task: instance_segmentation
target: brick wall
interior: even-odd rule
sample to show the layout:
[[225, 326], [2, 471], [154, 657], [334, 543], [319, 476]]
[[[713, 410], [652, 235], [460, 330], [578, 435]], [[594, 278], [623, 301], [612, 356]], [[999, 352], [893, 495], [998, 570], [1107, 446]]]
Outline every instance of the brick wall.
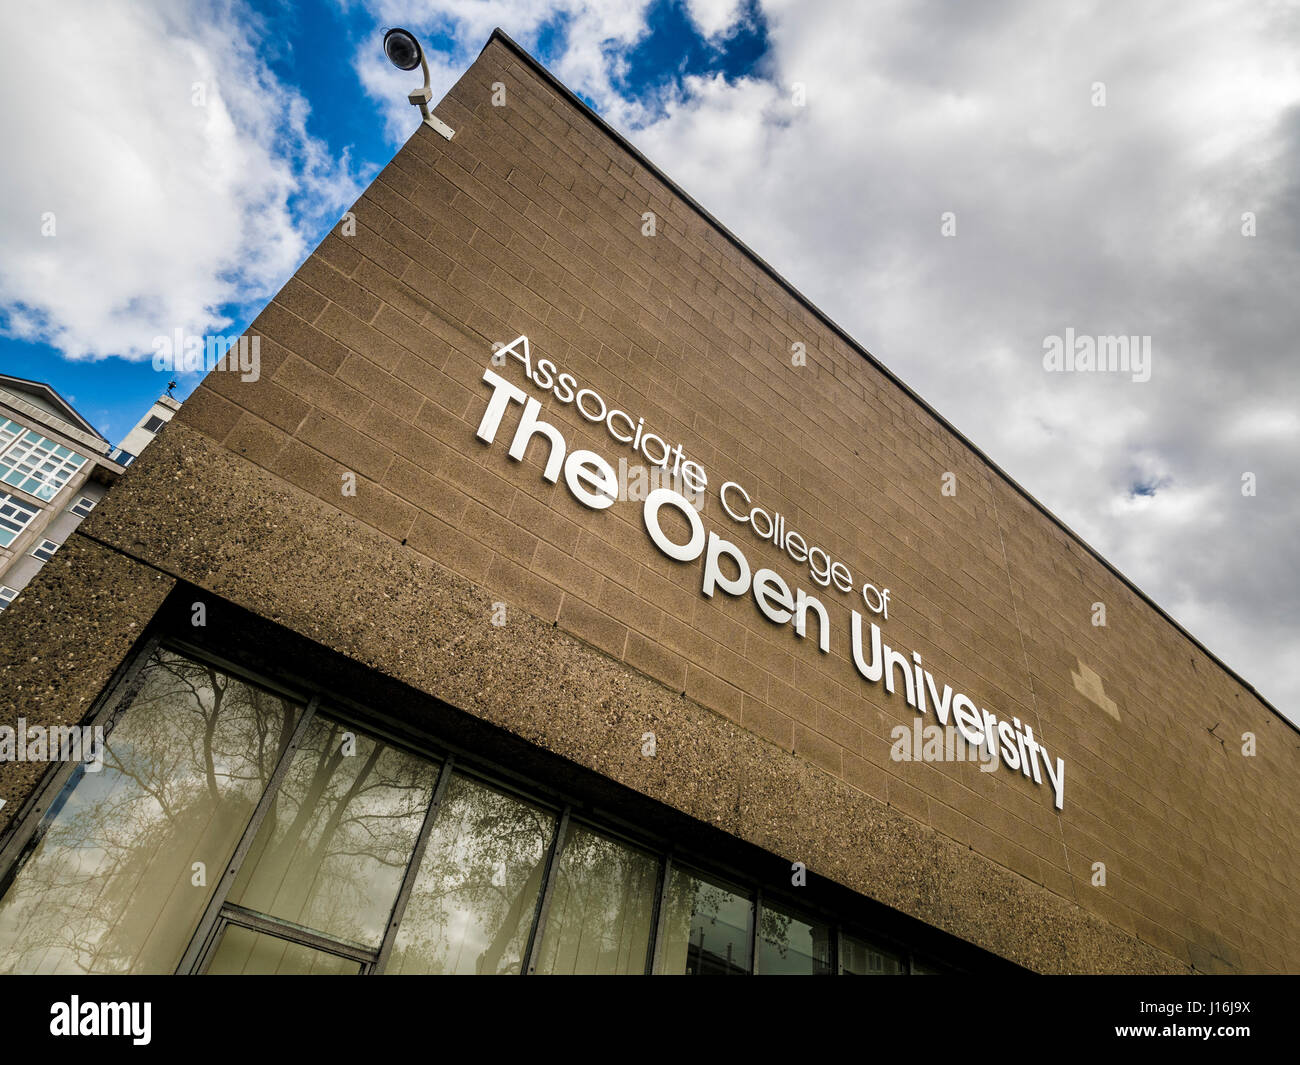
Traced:
[[[333, 231], [249, 329], [261, 339], [261, 380], [211, 373], [178, 418], [258, 465], [527, 611], [1196, 969], [1296, 969], [1300, 964], [1300, 920], [1292, 904], [1300, 870], [1300, 735], [1033, 505], [964, 443], [548, 82], [507, 43], [496, 37], [435, 112], [457, 132], [450, 143], [422, 126], [354, 207], [355, 234]], [[716, 489], [731, 478], [854, 572], [893, 592], [885, 638], [1002, 718], [1019, 717], [1067, 767], [1065, 811], [1054, 811], [1050, 791], [1004, 769], [983, 774], [975, 764], [890, 761], [891, 729], [918, 716], [904, 701], [860, 680], [848, 652], [849, 608], [862, 600], [830, 590], [819, 595], [831, 612], [832, 654], [763, 619], [750, 598], [702, 597], [698, 566], [673, 563], [652, 547], [634, 501], [594, 513], [541, 477], [540, 443], [518, 464], [505, 455], [517, 413], [510, 413], [491, 449], [473, 439], [489, 393], [481, 379], [493, 346], [522, 334], [545, 356], [702, 463], [711, 478], [703, 520], [761, 565], [815, 592], [805, 570], [722, 514]], [[615, 462], [635, 457], [569, 407], [543, 397], [543, 417], [562, 430], [570, 448], [587, 447]], [[536, 395], [513, 360], [497, 372]], [[1256, 734], [1258, 756], [1241, 756], [1241, 735]], [[1091, 625], [1092, 603], [1106, 603], [1107, 626]], [[1093, 887], [1093, 862], [1106, 863], [1107, 886]], [[492, 83], [505, 83], [507, 106], [492, 106]], [[656, 213], [657, 235], [642, 236], [643, 212]], [[357, 474], [356, 496], [340, 492], [345, 471]], [[794, 343], [806, 345], [807, 366], [792, 366]], [[940, 494], [944, 473], [956, 474], [956, 495]]]

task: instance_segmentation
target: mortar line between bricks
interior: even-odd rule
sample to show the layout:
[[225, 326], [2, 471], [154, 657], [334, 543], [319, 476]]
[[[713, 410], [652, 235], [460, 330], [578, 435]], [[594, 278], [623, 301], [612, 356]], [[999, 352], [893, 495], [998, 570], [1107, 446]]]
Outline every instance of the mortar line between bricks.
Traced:
[[[998, 532], [1004, 572], [1007, 578], [1009, 593], [1030, 694], [1031, 702], [1042, 735], [1042, 716], [1038, 705], [1031, 667], [1024, 639], [1024, 634], [1015, 595], [1015, 584], [1006, 550], [1003, 529], [996, 499], [996, 492], [990, 491], [990, 499]], [[1075, 903], [1086, 910], [1078, 896], [1078, 892], [1071, 866], [1069, 848], [1065, 838], [1062, 817], [1056, 814], [1055, 821], [1065, 860], [1065, 870], [1070, 882], [1071, 890]]]

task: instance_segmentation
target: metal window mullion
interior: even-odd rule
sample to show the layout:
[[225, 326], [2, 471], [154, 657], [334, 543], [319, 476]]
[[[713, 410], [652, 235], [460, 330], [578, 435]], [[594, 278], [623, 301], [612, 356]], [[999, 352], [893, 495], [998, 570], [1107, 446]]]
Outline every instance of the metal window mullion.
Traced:
[[365, 964], [376, 962], [376, 952], [339, 941], [330, 936], [294, 925], [289, 922], [233, 904], [228, 904], [222, 907], [220, 922], [223, 926], [234, 925], [323, 952], [343, 957]]
[[305, 707], [288, 744], [282, 754], [222, 877], [176, 970], [178, 974], [192, 972], [201, 958], [214, 931], [222, 907], [246, 856], [277, 793], [294, 755], [297, 751], [315, 714], [319, 701], [314, 697]]
[[426, 811], [417, 840], [402, 881], [381, 946], [370, 973], [383, 973], [388, 961], [429, 841], [439, 808], [442, 802], [451, 776], [454, 757], [448, 756], [443, 762], [431, 801]]
[[566, 841], [570, 822], [570, 807], [566, 805], [563, 810], [557, 827], [555, 837], [547, 861], [543, 890], [536, 908], [535, 917], [526, 956], [527, 960], [522, 972], [528, 975], [534, 974], [539, 959], [540, 947], [549, 911], [549, 907], [560, 856]]
[[751, 974], [759, 975], [759, 931], [762, 914], [762, 893], [760, 887], [755, 887], [754, 902], [753, 927], [751, 937]]
[[662, 949], [663, 935], [667, 921], [666, 916], [667, 898], [672, 870], [672, 854], [670, 850], [664, 857], [660, 867], [660, 881], [656, 895], [655, 909], [652, 921], [652, 939], [649, 952], [649, 974], [658, 973], [662, 958]]
[[[223, 916], [219, 915], [218, 919], [215, 923], [211, 937], [213, 942], [219, 942], [224, 936], [224, 932], [229, 922]], [[202, 975], [206, 973], [215, 955], [215, 951], [208, 950], [200, 958], [196, 972]]]

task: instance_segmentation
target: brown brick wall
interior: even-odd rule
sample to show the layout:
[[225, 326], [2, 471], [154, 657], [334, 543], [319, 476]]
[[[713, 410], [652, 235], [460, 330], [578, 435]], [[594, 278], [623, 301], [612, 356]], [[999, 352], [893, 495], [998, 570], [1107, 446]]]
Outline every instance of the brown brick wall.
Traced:
[[[927, 412], [496, 38], [435, 111], [457, 131], [450, 142], [421, 127], [355, 206], [356, 235], [333, 231], [249, 329], [261, 339], [262, 379], [252, 384], [216, 371], [183, 407], [179, 418], [244, 457], [525, 610], [1195, 968], [1300, 969], [1300, 927], [1292, 886], [1300, 881], [1300, 736]], [[481, 379], [493, 345], [524, 333], [535, 349], [703, 464], [710, 479], [704, 522], [790, 582], [818, 592], [803, 569], [721, 512], [716, 489], [734, 478], [761, 504], [893, 596], [885, 638], [1002, 718], [1020, 717], [1066, 765], [1065, 811], [1053, 810], [1050, 790], [1003, 768], [890, 761], [890, 728], [915, 720], [915, 710], [857, 676], [848, 653], [849, 608], [860, 598], [818, 591], [833, 618], [830, 656], [762, 618], [751, 598], [701, 597], [699, 566], [670, 562], [650, 544], [634, 501], [593, 513], [541, 478], [537, 444], [522, 465], [505, 457], [518, 412], [509, 413], [491, 449], [473, 439], [489, 393]], [[566, 406], [534, 392], [513, 360], [500, 373], [538, 399], [571, 448], [588, 447], [615, 463], [635, 456]], [[1081, 663], [1099, 675], [1119, 721], [1074, 686]], [[657, 236], [641, 236], [642, 212], [656, 212]], [[1239, 754], [1245, 731], [1257, 735], [1258, 757]], [[507, 107], [491, 106], [491, 84], [506, 83]], [[1107, 864], [1107, 887], [1091, 886], [1093, 862]], [[356, 497], [340, 493], [342, 472], [357, 474]], [[1106, 603], [1107, 627], [1090, 624], [1095, 601]], [[807, 366], [791, 366], [793, 343], [806, 344]], [[943, 473], [957, 475], [956, 496], [940, 494]]]

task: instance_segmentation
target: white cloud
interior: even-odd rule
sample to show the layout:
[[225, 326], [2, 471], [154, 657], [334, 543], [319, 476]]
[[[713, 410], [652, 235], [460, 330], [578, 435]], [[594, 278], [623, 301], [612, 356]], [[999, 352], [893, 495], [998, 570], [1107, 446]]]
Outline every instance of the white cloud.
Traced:
[[734, 26], [739, 20], [741, 4], [739, 0], [686, 0], [686, 8], [692, 21], [698, 28], [703, 36], [712, 38], [721, 35]]
[[[12, 5], [0, 49], [0, 83], [7, 106], [0, 113], [0, 135], [14, 164], [5, 168], [0, 199], [0, 296], [12, 336], [49, 342], [71, 357], [149, 356], [153, 337], [181, 328], [194, 333], [219, 332], [230, 323], [218, 311], [221, 304], [265, 297], [302, 261], [315, 212], [342, 209], [361, 189], [347, 159], [336, 160], [306, 132], [307, 104], [275, 79], [258, 52], [257, 21], [236, 4], [68, 0], [60, 5], [56, 33], [40, 5]], [[52, 213], [56, 236], [42, 236], [42, 218]]]
[[[629, 48], [649, 32], [645, 16], [651, 0], [433, 0], [380, 0], [367, 6], [379, 27], [404, 26], [426, 42], [436, 30], [450, 34], [456, 45], [452, 55], [426, 49], [434, 103], [450, 89], [498, 26], [523, 46], [535, 51], [538, 34], [544, 27], [563, 21], [564, 52], [550, 69], [568, 88], [596, 102], [603, 115], [634, 123], [645, 114], [642, 107], [621, 97], [612, 87], [619, 63], [617, 52]], [[406, 95], [419, 85], [419, 75], [395, 70], [384, 57], [376, 39], [362, 37], [353, 62], [361, 82], [383, 112], [389, 139], [398, 145], [406, 140], [418, 122]]]
[[1259, 408], [1238, 411], [1224, 427], [1224, 440], [1235, 442], [1274, 442], [1280, 445], [1295, 448], [1300, 440], [1300, 412], [1293, 408], [1269, 407], [1265, 398]]

